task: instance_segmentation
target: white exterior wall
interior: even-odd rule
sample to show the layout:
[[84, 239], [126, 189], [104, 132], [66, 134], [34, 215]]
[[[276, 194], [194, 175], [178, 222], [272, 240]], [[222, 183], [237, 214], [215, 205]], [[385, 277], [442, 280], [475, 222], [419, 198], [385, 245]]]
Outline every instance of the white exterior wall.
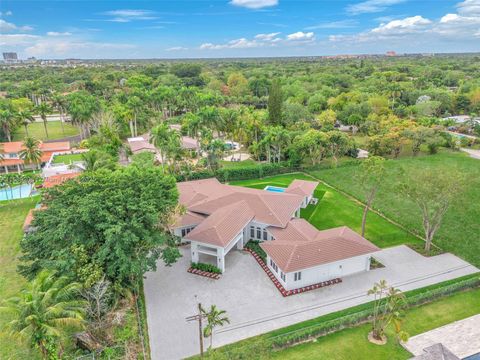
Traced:
[[311, 268], [301, 270], [301, 280], [294, 281], [294, 272], [286, 273], [286, 279], [285, 283], [281, 278], [280, 273], [280, 267], [278, 273], [271, 268], [269, 256], [267, 258], [268, 266], [272, 272], [287, 290], [291, 290], [315, 284], [336, 278], [340, 278], [364, 271], [369, 271], [371, 255], [369, 254], [359, 256], [313, 267]]
[[[249, 239], [255, 240], [264, 241], [263, 236], [263, 232], [266, 228], [270, 226], [270, 225], [257, 222], [253, 221], [252, 221], [246, 226], [245, 231], [246, 235], [245, 240], [251, 240]], [[250, 228], [252, 225], [255, 229], [254, 234], [255, 235], [253, 238], [251, 237]], [[269, 232], [267, 230], [267, 240], [272, 240], [273, 238]], [[257, 237], [257, 228], [261, 228], [261, 234], [260, 238]]]

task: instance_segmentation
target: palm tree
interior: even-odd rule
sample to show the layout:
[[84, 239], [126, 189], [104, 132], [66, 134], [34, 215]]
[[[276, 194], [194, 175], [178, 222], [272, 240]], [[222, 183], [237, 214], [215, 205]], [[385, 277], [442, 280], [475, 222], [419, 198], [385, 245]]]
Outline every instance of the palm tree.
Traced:
[[84, 310], [85, 302], [78, 299], [80, 284], [72, 282], [65, 277], [57, 277], [52, 273], [43, 271], [17, 295], [5, 301], [5, 305], [0, 307], [0, 311], [13, 315], [13, 320], [6, 324], [5, 328], [10, 335], [21, 338], [29, 342], [31, 346], [40, 349], [43, 359], [52, 358], [63, 350], [61, 339], [67, 330], [83, 328], [84, 324]]
[[62, 130], [62, 134], [65, 135], [64, 126], [64, 117], [65, 111], [67, 104], [66, 98], [62, 95], [58, 94], [55, 94], [52, 98], [52, 105], [59, 111], [60, 115], [60, 121]]
[[28, 125], [33, 122], [35, 121], [34, 117], [32, 113], [29, 109], [24, 109], [26, 110], [20, 110], [17, 114], [18, 120], [19, 118], [19, 123], [24, 126], [26, 135], [27, 137], [29, 136], [28, 129]]
[[32, 137], [25, 137], [23, 144], [24, 147], [19, 153], [20, 158], [27, 164], [36, 164], [38, 168], [40, 163], [42, 152], [40, 149], [40, 141]]
[[14, 128], [17, 117], [16, 113], [13, 110], [7, 109], [3, 110], [0, 110], [0, 124], [9, 142], [11, 142], [11, 134], [12, 128]]
[[85, 171], [87, 172], [91, 171], [95, 171], [101, 168], [114, 168], [115, 164], [107, 154], [96, 150], [90, 150], [90, 151], [83, 153], [81, 157], [85, 167]]
[[152, 128], [149, 141], [158, 149], [160, 150], [160, 154], [162, 163], [162, 169], [164, 166], [169, 146], [174, 131], [170, 130], [170, 129], [166, 123], [162, 123]]
[[212, 348], [213, 340], [213, 332], [214, 328], [219, 326], [223, 326], [230, 323], [230, 322], [227, 316], [225, 316], [226, 312], [225, 310], [219, 310], [215, 305], [211, 305], [209, 312], [202, 308], [200, 308], [202, 314], [206, 317], [207, 321], [207, 325], [204, 329], [203, 334], [206, 337], [210, 337], [210, 348]]
[[47, 115], [51, 113], [52, 113], [52, 108], [48, 103], [44, 102], [43, 102], [36, 106], [36, 110], [38, 114], [39, 114], [43, 121], [46, 137], [47, 138], [48, 138], [47, 121]]

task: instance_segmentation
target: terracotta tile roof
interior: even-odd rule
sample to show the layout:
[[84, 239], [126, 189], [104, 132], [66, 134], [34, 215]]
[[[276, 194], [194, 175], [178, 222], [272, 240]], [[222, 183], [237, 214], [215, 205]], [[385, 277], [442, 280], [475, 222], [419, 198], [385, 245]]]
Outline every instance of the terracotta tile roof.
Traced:
[[[208, 215], [212, 213], [217, 209], [239, 201], [246, 201], [255, 214], [255, 220], [261, 223], [283, 227], [285, 226], [302, 203], [303, 198], [297, 195], [283, 193], [279, 194], [257, 189], [246, 188], [238, 186], [221, 185], [217, 180], [214, 192], [209, 196], [204, 193], [199, 195], [191, 201], [188, 205], [189, 210]], [[203, 191], [207, 190], [205, 185]], [[179, 193], [182, 194], [182, 188]], [[180, 201], [183, 201], [181, 196]]]
[[1, 149], [3, 153], [17, 153], [21, 150], [23, 146], [23, 142], [19, 141], [15, 142], [8, 142], [0, 143], [0, 151]]
[[131, 149], [133, 153], [136, 153], [144, 150], [151, 151], [156, 151], [156, 150], [155, 146], [148, 141], [148, 136], [146, 140], [145, 137], [149, 135], [145, 135], [140, 137], [132, 138], [128, 138], [128, 142]]
[[207, 179], [189, 181], [177, 183], [178, 191], [179, 189], [179, 202], [184, 205], [188, 207], [203, 200], [212, 199], [229, 194], [232, 192], [222, 184], [215, 178], [209, 178]]
[[193, 138], [186, 136], [182, 136], [181, 140], [181, 144], [183, 149], [192, 150], [197, 149], [198, 147], [197, 141]]
[[361, 255], [372, 253], [379, 250], [379, 248], [347, 227], [341, 227], [320, 231], [315, 228], [304, 219], [292, 219], [284, 229], [272, 227], [267, 228], [275, 239], [271, 241], [264, 242], [260, 244], [262, 248], [285, 273], [296, 271]]
[[28, 231], [30, 226], [32, 222], [34, 217], [34, 213], [37, 211], [43, 210], [47, 208], [45, 205], [41, 205], [39, 208], [37, 207], [29, 210], [24, 222], [23, 227], [24, 232]]
[[0, 166], [7, 166], [20, 165], [24, 163], [24, 161], [20, 159], [2, 159], [4, 160], [0, 160]]
[[243, 230], [243, 228], [254, 218], [254, 212], [251, 210], [246, 201], [240, 201], [218, 209], [209, 216], [185, 237], [187, 240], [196, 241], [217, 246], [223, 247], [227, 246], [234, 237]]
[[61, 184], [66, 181], [70, 179], [75, 178], [81, 175], [81, 173], [77, 172], [73, 173], [71, 173], [55, 175], [47, 177], [44, 181], [43, 184], [43, 188], [50, 188], [57, 185]]
[[205, 220], [206, 216], [188, 211], [186, 211], [186, 213], [179, 217], [175, 223], [173, 227], [174, 228], [190, 226], [198, 225], [199, 224], [204, 220]]
[[304, 196], [309, 196], [313, 195], [315, 188], [318, 186], [319, 182], [313, 181], [308, 181], [295, 179], [288, 187], [285, 191], [287, 193], [295, 194]]
[[47, 143], [45, 142], [41, 143], [39, 147], [42, 151], [46, 152], [48, 151], [52, 152], [63, 151], [67, 151], [71, 149], [70, 144], [70, 142], [66, 141], [68, 142], [51, 142]]

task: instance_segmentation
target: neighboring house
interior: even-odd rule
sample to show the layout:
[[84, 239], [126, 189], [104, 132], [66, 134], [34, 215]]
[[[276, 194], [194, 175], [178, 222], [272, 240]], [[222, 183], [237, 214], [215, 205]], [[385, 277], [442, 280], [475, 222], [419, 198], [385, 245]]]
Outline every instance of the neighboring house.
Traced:
[[379, 249], [367, 240], [346, 227], [319, 231], [300, 217], [300, 209], [306, 207], [313, 199], [313, 194], [318, 182], [299, 180], [295, 180], [282, 192], [276, 190], [261, 190], [221, 184], [216, 178], [177, 183], [180, 196], [179, 201], [186, 209], [186, 213], [181, 216], [173, 227], [173, 232], [191, 245], [191, 262], [200, 262], [200, 256], [215, 256], [217, 268], [225, 272], [225, 256], [233, 249], [241, 249], [250, 240], [262, 241], [261, 246], [268, 255], [267, 264], [273, 273], [287, 290], [298, 288], [363, 271], [369, 271], [371, 254]]
[[[424, 353], [420, 355], [414, 357], [409, 360], [462, 360], [454, 354], [447, 348], [441, 343], [437, 343], [424, 349]], [[471, 359], [474, 360], [474, 358]]]
[[[144, 134], [144, 135], [127, 139], [131, 150], [133, 154], [137, 154], [143, 152], [150, 152], [156, 154], [157, 150], [155, 146], [149, 142], [149, 134]], [[183, 149], [187, 150], [198, 151], [198, 145], [196, 140], [187, 136], [181, 136], [181, 145]]]
[[[0, 170], [6, 173], [13, 172], [20, 172], [26, 169], [33, 169], [38, 166], [34, 164], [25, 164], [23, 160], [20, 157], [21, 150], [24, 149], [23, 142], [10, 142], [0, 143], [0, 151], [2, 151], [3, 159], [0, 159]], [[39, 147], [42, 152], [40, 162], [41, 166], [49, 161], [53, 153], [65, 151], [70, 151], [70, 142], [52, 142], [50, 143], [40, 143]]]
[[50, 176], [45, 178], [43, 182], [42, 188], [50, 188], [57, 185], [61, 184], [66, 181], [77, 177], [81, 175], [81, 173], [79, 172], [74, 172], [72, 173], [67, 173], [55, 175]]

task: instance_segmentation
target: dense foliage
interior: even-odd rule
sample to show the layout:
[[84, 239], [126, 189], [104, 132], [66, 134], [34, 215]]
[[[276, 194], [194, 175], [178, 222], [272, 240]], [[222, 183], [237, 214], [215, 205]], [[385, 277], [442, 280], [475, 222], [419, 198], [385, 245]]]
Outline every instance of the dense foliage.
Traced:
[[23, 253], [21, 271], [29, 277], [42, 269], [53, 269], [88, 286], [104, 277], [115, 285], [130, 287], [148, 270], [155, 269], [156, 260], [161, 256], [167, 264], [174, 262], [179, 255], [178, 250], [171, 246], [173, 241], [162, 226], [169, 221], [170, 214], [176, 205], [178, 196], [174, 178], [163, 175], [160, 169], [152, 167], [148, 168], [129, 167], [112, 172], [105, 170], [89, 173], [82, 176], [79, 181], [71, 181], [46, 191], [43, 203], [47, 209], [36, 212], [33, 224], [35, 231], [28, 233], [21, 243]]

